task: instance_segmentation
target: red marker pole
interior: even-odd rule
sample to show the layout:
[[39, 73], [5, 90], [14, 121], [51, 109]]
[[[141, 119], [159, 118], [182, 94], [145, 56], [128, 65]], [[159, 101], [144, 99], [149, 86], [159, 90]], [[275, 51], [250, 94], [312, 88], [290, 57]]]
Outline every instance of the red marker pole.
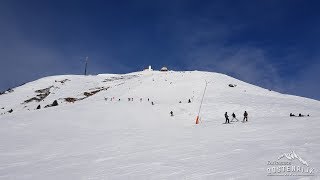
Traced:
[[208, 83], [205, 79], [206, 84], [205, 87], [201, 101], [199, 109], [198, 114], [196, 118], [196, 124], [199, 124], [199, 118], [202, 105], [203, 101], [207, 86]]

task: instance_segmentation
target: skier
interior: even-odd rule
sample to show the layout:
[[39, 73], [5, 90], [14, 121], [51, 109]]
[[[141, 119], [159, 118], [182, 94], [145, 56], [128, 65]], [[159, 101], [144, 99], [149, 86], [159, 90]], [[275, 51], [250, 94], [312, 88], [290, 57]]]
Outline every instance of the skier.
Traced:
[[149, 97], [148, 100], [149, 102]]
[[175, 116], [173, 115], [173, 111], [170, 112], [171, 116]]
[[245, 110], [244, 115], [243, 122], [247, 121], [246, 122], [249, 120], [248, 119], [248, 114]]
[[128, 102], [129, 101], [132, 99], [128, 98]]
[[191, 100], [189, 98], [188, 103], [191, 103]]
[[232, 113], [232, 118], [231, 122], [234, 120], [232, 119], [236, 119], [236, 121], [239, 121], [236, 117], [235, 113]]
[[230, 123], [229, 121], [229, 117], [227, 113], [226, 111], [225, 114], [224, 113], [226, 120], [225, 124]]
[[152, 100], [151, 104], [154, 105], [154, 102]]
[[140, 98], [140, 102], [142, 102], [142, 98]]

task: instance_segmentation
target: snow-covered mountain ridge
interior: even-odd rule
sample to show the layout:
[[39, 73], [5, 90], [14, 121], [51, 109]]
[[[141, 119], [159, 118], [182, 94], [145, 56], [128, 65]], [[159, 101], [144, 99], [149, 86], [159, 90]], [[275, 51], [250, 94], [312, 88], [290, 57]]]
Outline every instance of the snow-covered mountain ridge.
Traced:
[[[205, 72], [191, 71], [176, 72], [172, 71], [167, 72], [149, 71], [144, 71], [133, 73], [120, 75], [112, 74], [102, 74], [95, 76], [66, 75], [46, 77], [26, 84], [20, 87], [16, 88], [12, 92], [2, 95], [0, 105], [2, 114], [11, 109], [15, 112], [26, 111], [34, 111], [39, 104], [41, 108], [51, 104], [56, 99], [61, 106], [70, 105], [83, 101], [80, 103], [93, 103], [107, 100], [104, 98], [115, 98], [114, 101], [128, 101], [127, 98], [134, 98], [134, 101], [140, 101], [140, 97], [144, 102], [148, 98], [158, 105], [178, 105], [181, 100], [181, 107], [190, 99], [196, 103], [199, 103], [201, 97], [205, 86], [205, 81], [208, 81], [208, 89], [204, 101], [207, 106], [211, 105], [217, 107], [226, 105], [235, 107], [230, 109], [226, 108], [216, 108], [211, 110], [221, 113], [227, 111], [236, 111], [241, 114], [245, 109], [259, 115], [258, 111], [263, 111], [263, 117], [267, 113], [276, 115], [279, 114], [286, 116], [291, 112], [309, 114], [309, 107], [305, 109], [306, 104], [319, 105], [318, 101], [305, 98], [281, 94], [276, 92], [254, 86], [222, 74]], [[293, 108], [281, 106], [284, 101], [290, 101], [293, 106]], [[278, 107], [286, 110], [279, 111]], [[228, 85], [236, 85], [232, 88]], [[189, 113], [194, 113], [198, 111], [192, 112], [193, 108]], [[90, 95], [91, 91], [95, 94]], [[298, 109], [294, 108], [298, 105]]]

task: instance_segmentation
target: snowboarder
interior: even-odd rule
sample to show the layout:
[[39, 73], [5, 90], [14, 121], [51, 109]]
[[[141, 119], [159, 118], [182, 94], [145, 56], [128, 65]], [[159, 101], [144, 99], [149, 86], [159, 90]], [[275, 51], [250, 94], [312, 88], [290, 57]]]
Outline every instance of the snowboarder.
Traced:
[[191, 100], [189, 98], [188, 103], [191, 103]]
[[239, 121], [236, 117], [235, 113], [232, 113], [232, 118], [231, 122], [234, 120], [232, 119], [236, 119], [236, 121]]
[[226, 121], [225, 124], [230, 123], [229, 121], [229, 117], [227, 113], [226, 111], [225, 114], [224, 113]]
[[249, 120], [248, 119], [248, 114], [245, 110], [244, 115], [243, 122], [247, 121], [246, 122]]
[[171, 111], [170, 114], [171, 116], [175, 116], [173, 114], [173, 111]]

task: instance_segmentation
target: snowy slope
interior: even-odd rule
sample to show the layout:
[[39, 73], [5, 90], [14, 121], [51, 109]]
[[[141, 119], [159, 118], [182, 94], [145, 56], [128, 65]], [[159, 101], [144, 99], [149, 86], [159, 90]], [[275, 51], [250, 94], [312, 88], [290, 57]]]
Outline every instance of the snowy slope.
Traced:
[[[16, 88], [13, 92], [0, 95], [0, 179], [164, 179], [272, 179], [267, 172], [267, 162], [274, 160], [281, 154], [294, 151], [306, 159], [310, 165], [316, 169], [315, 175], [320, 175], [320, 136], [320, 101], [282, 94], [255, 86], [222, 74], [196, 71], [188, 72], [174, 72], [142, 71], [123, 75], [105, 74], [94, 76], [82, 76], [70, 75], [46, 77]], [[245, 110], [249, 112], [249, 123], [235, 122], [228, 125], [224, 125], [224, 112], [235, 113], [240, 121]], [[205, 80], [208, 84], [200, 115], [200, 124], [196, 125], [195, 121], [205, 86]], [[310, 114], [310, 117], [289, 117], [289, 113]], [[53, 100], [58, 100], [59, 106], [44, 108], [44, 106], [52, 104]], [[174, 113], [175, 117], [170, 117], [169, 111]], [[66, 98], [71, 99], [76, 102], [67, 102]], [[233, 83], [237, 87], [228, 87]], [[190, 98], [193, 103], [186, 103]], [[41, 101], [33, 100], [43, 97]], [[134, 98], [129, 103], [128, 98]], [[42, 109], [36, 109], [39, 104]], [[11, 108], [13, 113], [7, 113]]]

